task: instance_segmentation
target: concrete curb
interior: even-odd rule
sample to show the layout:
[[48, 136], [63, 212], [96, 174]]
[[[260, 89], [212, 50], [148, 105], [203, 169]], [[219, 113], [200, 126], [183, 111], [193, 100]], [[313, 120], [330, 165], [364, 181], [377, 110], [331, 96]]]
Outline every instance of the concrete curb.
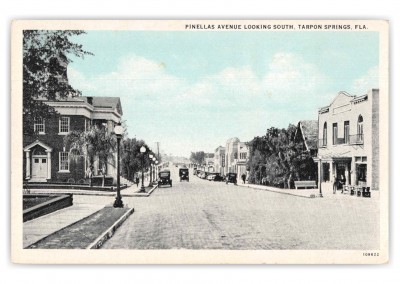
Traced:
[[258, 190], [262, 190], [276, 193], [281, 194], [289, 195], [304, 198], [309, 198], [313, 199], [314, 198], [318, 198], [317, 196], [313, 197], [309, 196], [300, 195], [287, 192], [282, 192], [274, 190], [273, 190], [266, 188], [262, 188], [254, 187], [250, 185], [248, 185], [238, 184], [238, 186], [250, 188]]
[[[116, 192], [108, 192], [92, 191], [86, 190], [88, 191], [69, 190], [55, 189], [33, 189], [35, 190], [30, 192], [37, 195], [38, 193], [45, 194], [70, 194], [77, 195], [98, 196], [116, 196]], [[159, 186], [155, 185], [148, 193], [124, 193], [122, 190], [121, 195], [123, 197], [149, 197], [152, 192]]]
[[156, 188], [158, 188], [158, 184], [154, 186], [150, 191], [146, 193], [142, 193], [138, 192], [130, 195], [124, 195], [122, 196], [127, 196], [142, 197], [149, 197]]
[[109, 228], [105, 231], [94, 241], [89, 245], [85, 248], [88, 249], [99, 249], [104, 243], [106, 241], [112, 237], [117, 229], [121, 226], [124, 221], [134, 212], [134, 208], [131, 208], [122, 216]]

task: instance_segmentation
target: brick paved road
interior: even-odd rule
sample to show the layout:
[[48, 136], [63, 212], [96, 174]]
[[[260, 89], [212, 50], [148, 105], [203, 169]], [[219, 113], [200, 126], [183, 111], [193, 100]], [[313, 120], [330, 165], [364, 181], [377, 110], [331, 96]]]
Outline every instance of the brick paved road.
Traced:
[[377, 249], [379, 245], [379, 209], [377, 200], [350, 197], [337, 199], [308, 199], [276, 193], [245, 188], [237, 186], [203, 180], [191, 175], [190, 182], [179, 182], [177, 172], [174, 167], [172, 173], [174, 183], [172, 188], [168, 187], [157, 189], [150, 198], [125, 198], [124, 202], [135, 208], [135, 213], [119, 228], [114, 236], [104, 244], [103, 249], [175, 249], [179, 248], [192, 249]]

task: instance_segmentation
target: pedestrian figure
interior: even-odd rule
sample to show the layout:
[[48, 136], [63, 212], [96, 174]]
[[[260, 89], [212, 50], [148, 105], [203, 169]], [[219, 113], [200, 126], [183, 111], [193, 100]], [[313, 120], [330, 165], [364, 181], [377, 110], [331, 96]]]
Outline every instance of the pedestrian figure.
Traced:
[[243, 181], [243, 184], [245, 184], [246, 176], [247, 175], [243, 173], [241, 177]]
[[341, 187], [342, 192], [341, 190], [342, 194], [344, 191], [344, 186], [346, 183], [346, 179], [342, 174], [340, 177], [340, 182], [339, 180]]
[[85, 174], [85, 178], [88, 178], [89, 180], [89, 186], [92, 187], [92, 181], [93, 171], [93, 167], [91, 166], [89, 166], [86, 171]]
[[262, 181], [262, 185], [266, 185], [266, 178], [267, 177], [263, 176]]
[[333, 190], [333, 194], [336, 194], [338, 183], [339, 182], [336, 176], [334, 176]]
[[135, 182], [138, 188], [139, 182], [139, 177], [137, 176], [135, 180]]

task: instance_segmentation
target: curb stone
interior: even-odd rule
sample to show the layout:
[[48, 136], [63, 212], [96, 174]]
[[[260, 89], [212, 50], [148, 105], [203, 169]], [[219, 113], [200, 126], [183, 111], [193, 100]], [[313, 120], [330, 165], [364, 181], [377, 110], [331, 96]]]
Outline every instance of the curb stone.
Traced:
[[[52, 189], [48, 190], [44, 189], [39, 192], [36, 191], [40, 189], [36, 189], [33, 193], [31, 190], [31, 193], [38, 194], [36, 193], [47, 194], [71, 194], [76, 195], [97, 196], [115, 196], [117, 192], [107, 192], [93, 191], [89, 191], [83, 192], [85, 191], [70, 190], [64, 191], [56, 189], [56, 190]], [[149, 197], [152, 192], [159, 186], [155, 185], [148, 193], [127, 193], [121, 192], [121, 196], [124, 197]]]
[[250, 185], [241, 185], [237, 184], [240, 186], [250, 188], [257, 190], [262, 190], [271, 192], [275, 193], [289, 195], [304, 198], [316, 198], [315, 194], [313, 197], [311, 195], [309, 196], [300, 195], [287, 192], [283, 192], [267, 189], [269, 188], [261, 188], [253, 187]]
[[146, 193], [142, 193], [138, 192], [133, 194], [127, 195], [122, 195], [124, 196], [128, 196], [133, 197], [131, 196], [138, 197], [149, 197], [156, 188], [158, 188], [158, 184], [154, 186], [150, 191]]
[[130, 215], [134, 212], [134, 208], [131, 208], [122, 216], [109, 228], [105, 231], [94, 241], [89, 245], [85, 248], [88, 249], [98, 249], [109, 239], [113, 236], [115, 232]]

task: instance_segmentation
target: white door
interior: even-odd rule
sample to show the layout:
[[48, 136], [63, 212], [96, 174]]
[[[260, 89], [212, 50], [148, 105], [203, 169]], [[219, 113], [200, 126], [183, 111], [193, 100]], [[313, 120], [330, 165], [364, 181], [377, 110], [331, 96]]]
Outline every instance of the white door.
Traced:
[[41, 157], [35, 157], [35, 155], [32, 159], [32, 180], [37, 181], [46, 181], [47, 175], [47, 158]]

